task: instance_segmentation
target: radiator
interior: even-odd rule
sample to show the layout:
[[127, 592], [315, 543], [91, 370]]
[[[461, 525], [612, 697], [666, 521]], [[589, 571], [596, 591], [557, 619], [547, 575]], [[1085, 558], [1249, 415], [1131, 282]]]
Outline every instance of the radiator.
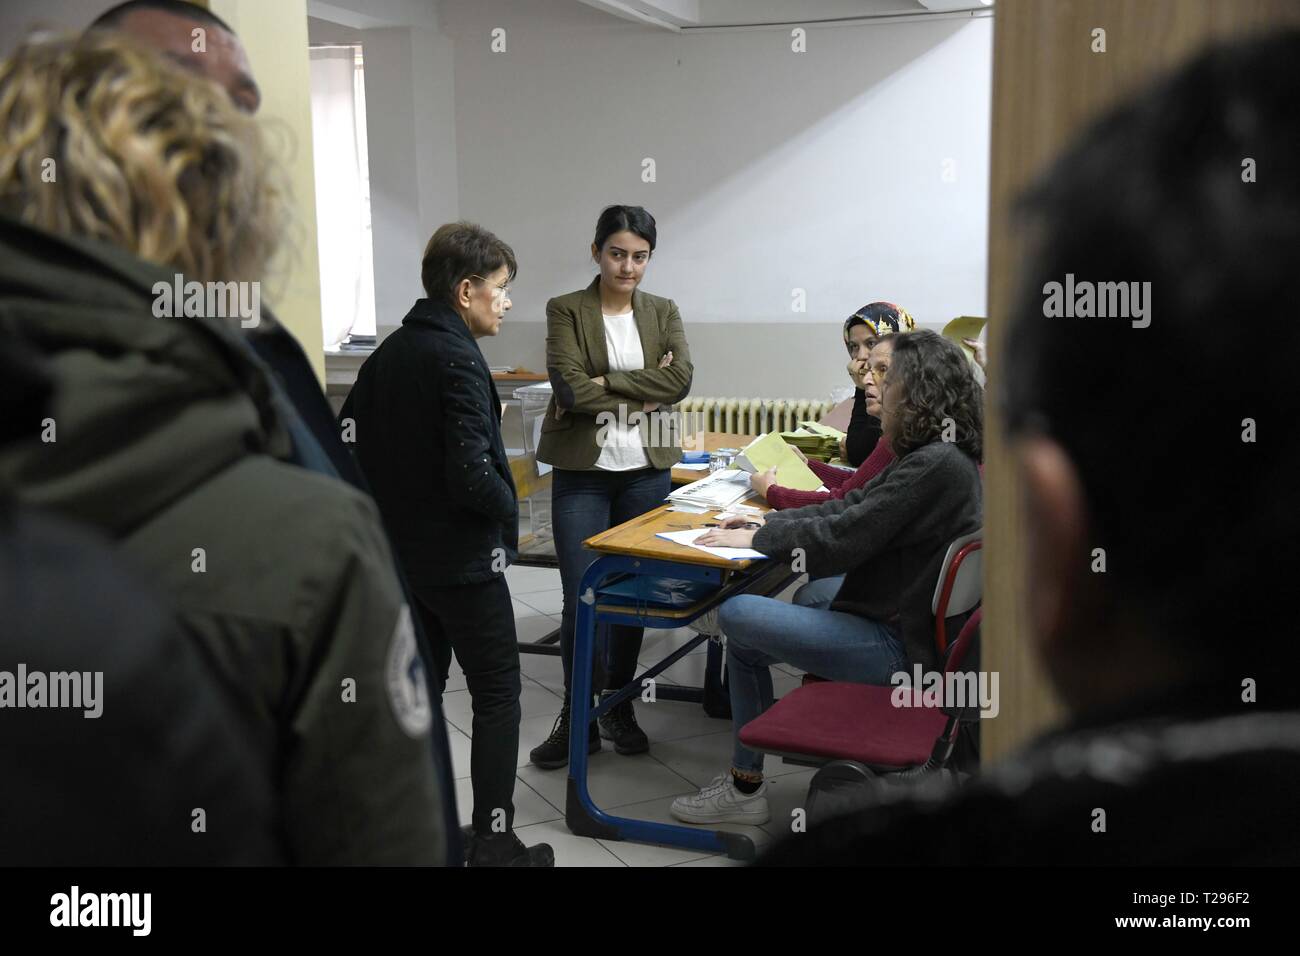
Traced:
[[834, 407], [833, 402], [804, 399], [779, 399], [690, 397], [673, 407], [681, 416], [683, 434], [692, 434], [697, 431], [711, 431], [756, 436], [772, 431], [792, 431], [803, 421], [817, 421]]

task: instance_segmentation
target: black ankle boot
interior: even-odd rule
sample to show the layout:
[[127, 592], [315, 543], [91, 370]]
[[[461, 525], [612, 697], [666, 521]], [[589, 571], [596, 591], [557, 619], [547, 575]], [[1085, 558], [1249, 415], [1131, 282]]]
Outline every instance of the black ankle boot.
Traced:
[[[566, 766], [569, 761], [570, 701], [566, 694], [563, 710], [557, 718], [550, 736], [541, 744], [530, 752], [530, 763], [544, 769], [557, 769]], [[588, 753], [593, 754], [601, 750], [600, 736], [593, 722], [589, 725], [588, 742]]]
[[622, 755], [632, 755], [646, 752], [649, 748], [648, 738], [637, 724], [631, 700], [627, 700], [611, 710], [599, 719], [600, 735], [614, 742], [616, 752]]
[[513, 831], [501, 834], [479, 835], [474, 836], [472, 849], [467, 862], [469, 866], [480, 867], [554, 867], [554, 854], [549, 844], [541, 843], [527, 847]]

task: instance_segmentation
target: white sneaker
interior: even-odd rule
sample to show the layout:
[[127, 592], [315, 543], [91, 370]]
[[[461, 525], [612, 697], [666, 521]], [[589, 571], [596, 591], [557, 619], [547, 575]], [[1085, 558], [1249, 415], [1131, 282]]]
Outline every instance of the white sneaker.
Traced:
[[675, 799], [670, 809], [672, 816], [685, 823], [700, 824], [732, 823], [758, 825], [768, 822], [770, 818], [770, 808], [766, 797], [767, 783], [763, 782], [755, 793], [746, 795], [736, 789], [733, 775], [729, 772], [717, 777], [697, 795], [682, 796]]

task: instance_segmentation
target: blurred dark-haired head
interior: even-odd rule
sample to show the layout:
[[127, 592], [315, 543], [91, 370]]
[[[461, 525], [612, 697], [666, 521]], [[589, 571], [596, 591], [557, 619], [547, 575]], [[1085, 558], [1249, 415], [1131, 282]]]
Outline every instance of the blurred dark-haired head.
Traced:
[[[1300, 418], [1295, 278], [1300, 272], [1300, 177], [1296, 166], [1300, 124], [1294, 93], [1300, 86], [1300, 31], [1213, 47], [1098, 121], [1047, 172], [1021, 203], [1022, 224], [1036, 237], [995, 384], [1026, 483], [1030, 612], [1044, 657], [1062, 695], [1078, 709], [1106, 705], [1155, 684], [1197, 684], [1218, 678], [1226, 695], [1248, 678], [1260, 681], [1260, 703], [1296, 695], [1291, 674], [1264, 689], [1264, 673], [1297, 661], [1286, 598], [1300, 571], [1300, 507], [1294, 495], [1300, 452], [1294, 429]], [[1070, 317], [1045, 304], [1052, 284], [1150, 283], [1146, 316]], [[1074, 314], [1099, 311], [1080, 300]]]

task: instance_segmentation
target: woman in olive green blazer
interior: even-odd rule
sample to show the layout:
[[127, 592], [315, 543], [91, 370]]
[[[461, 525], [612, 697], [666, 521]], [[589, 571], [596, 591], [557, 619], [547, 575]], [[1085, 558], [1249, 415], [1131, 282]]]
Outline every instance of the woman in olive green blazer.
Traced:
[[[595, 555], [581, 546], [584, 539], [657, 507], [671, 490], [670, 469], [682, 456], [675, 417], [666, 409], [689, 394], [693, 370], [678, 308], [671, 300], [641, 292], [638, 288], [656, 243], [655, 219], [642, 207], [610, 206], [601, 213], [591, 252], [601, 271], [588, 288], [549, 300], [547, 307], [547, 367], [554, 394], [542, 424], [537, 460], [553, 465], [552, 518], [564, 598], [560, 635], [566, 692], [564, 708], [549, 738], [531, 752], [532, 763], [545, 768], [562, 768], [568, 762], [569, 697], [578, 584]], [[616, 626], [609, 628], [612, 644], [608, 674], [595, 674], [594, 689], [618, 688], [633, 680], [643, 634], [642, 628]], [[650, 744], [637, 725], [630, 700], [607, 714], [589, 732], [589, 752], [600, 750], [600, 736], [612, 740], [619, 754], [643, 753]], [[597, 662], [606, 657], [598, 648]]]

